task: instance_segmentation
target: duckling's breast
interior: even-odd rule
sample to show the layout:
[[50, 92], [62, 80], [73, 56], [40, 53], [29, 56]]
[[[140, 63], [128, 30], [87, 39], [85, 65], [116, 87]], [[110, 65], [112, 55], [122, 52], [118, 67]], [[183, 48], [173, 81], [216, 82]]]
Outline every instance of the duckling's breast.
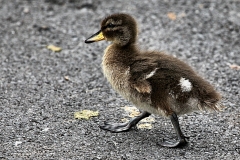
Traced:
[[112, 46], [114, 45], [110, 45], [105, 49], [104, 54], [102, 61], [102, 67], [104, 76], [105, 76], [115, 90], [123, 92], [125, 89], [126, 91], [128, 87], [129, 89], [129, 85], [127, 82], [129, 78], [129, 73], [128, 75], [129, 69], [128, 65], [124, 64], [121, 59], [120, 59], [115, 55], [119, 54], [117, 49]]
[[103, 58], [102, 67], [104, 76], [105, 76], [110, 83], [114, 90], [115, 90], [118, 92], [128, 100], [129, 100], [130, 94], [130, 86], [128, 82], [129, 76], [129, 68], [126, 66], [122, 66], [115, 62], [109, 62], [108, 60], [104, 59]]

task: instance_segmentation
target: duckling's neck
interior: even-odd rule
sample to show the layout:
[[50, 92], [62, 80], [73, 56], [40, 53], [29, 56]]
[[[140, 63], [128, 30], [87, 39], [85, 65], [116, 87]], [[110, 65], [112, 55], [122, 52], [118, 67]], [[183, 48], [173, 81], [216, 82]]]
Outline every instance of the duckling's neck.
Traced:
[[[105, 49], [104, 54], [102, 61], [102, 67], [104, 75], [116, 90], [118, 91], [122, 90], [118, 87], [125, 83], [127, 77], [126, 73], [128, 73], [130, 64], [133, 62], [135, 56], [139, 53], [137, 48], [135, 45], [121, 46], [115, 44], [111, 44]], [[124, 78], [119, 78], [121, 77], [126, 77]]]
[[103, 62], [117, 63], [121, 63], [128, 64], [127, 62], [131, 61], [135, 56], [139, 54], [139, 52], [138, 48], [136, 44], [129, 44], [122, 46], [115, 43], [112, 43], [105, 49], [103, 58]]

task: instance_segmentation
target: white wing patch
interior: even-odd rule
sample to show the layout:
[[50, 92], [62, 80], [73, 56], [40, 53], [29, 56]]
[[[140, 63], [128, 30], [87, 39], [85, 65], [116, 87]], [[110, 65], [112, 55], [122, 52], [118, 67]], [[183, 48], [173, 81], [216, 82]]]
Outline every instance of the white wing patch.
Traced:
[[192, 88], [192, 84], [189, 80], [182, 77], [180, 79], [180, 83], [179, 84], [181, 87], [182, 92], [190, 92]]
[[153, 76], [156, 72], [158, 68], [155, 68], [153, 71], [148, 74], [147, 74], [145, 78], [147, 79]]

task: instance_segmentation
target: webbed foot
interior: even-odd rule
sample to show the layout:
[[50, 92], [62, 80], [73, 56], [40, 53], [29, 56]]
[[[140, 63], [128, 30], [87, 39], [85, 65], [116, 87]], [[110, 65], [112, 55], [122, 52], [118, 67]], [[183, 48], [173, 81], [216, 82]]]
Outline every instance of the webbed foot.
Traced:
[[104, 122], [104, 125], [100, 125], [100, 127], [101, 129], [116, 133], [121, 132], [125, 132], [130, 130], [132, 126], [131, 125], [129, 122], [123, 123], [115, 123], [111, 124], [107, 122]]
[[132, 127], [136, 126], [137, 123], [141, 120], [151, 115], [150, 113], [146, 112], [142, 112], [140, 115], [132, 119], [128, 122], [124, 123], [115, 123], [111, 124], [107, 122], [104, 123], [104, 125], [100, 125], [100, 127], [101, 129], [117, 133], [120, 132], [124, 132], [129, 131]]

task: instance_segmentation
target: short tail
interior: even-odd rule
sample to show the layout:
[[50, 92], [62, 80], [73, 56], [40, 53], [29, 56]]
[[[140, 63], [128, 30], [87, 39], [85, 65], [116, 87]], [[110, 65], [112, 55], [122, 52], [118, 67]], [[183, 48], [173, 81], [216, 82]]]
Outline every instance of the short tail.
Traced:
[[223, 111], [225, 107], [221, 102], [219, 99], [209, 99], [211, 100], [206, 100], [202, 102], [200, 102], [199, 109], [205, 111]]
[[203, 102], [204, 109], [205, 107], [207, 110], [220, 111], [224, 111], [222, 110], [226, 107], [224, 106], [223, 105], [219, 100], [207, 100]]

